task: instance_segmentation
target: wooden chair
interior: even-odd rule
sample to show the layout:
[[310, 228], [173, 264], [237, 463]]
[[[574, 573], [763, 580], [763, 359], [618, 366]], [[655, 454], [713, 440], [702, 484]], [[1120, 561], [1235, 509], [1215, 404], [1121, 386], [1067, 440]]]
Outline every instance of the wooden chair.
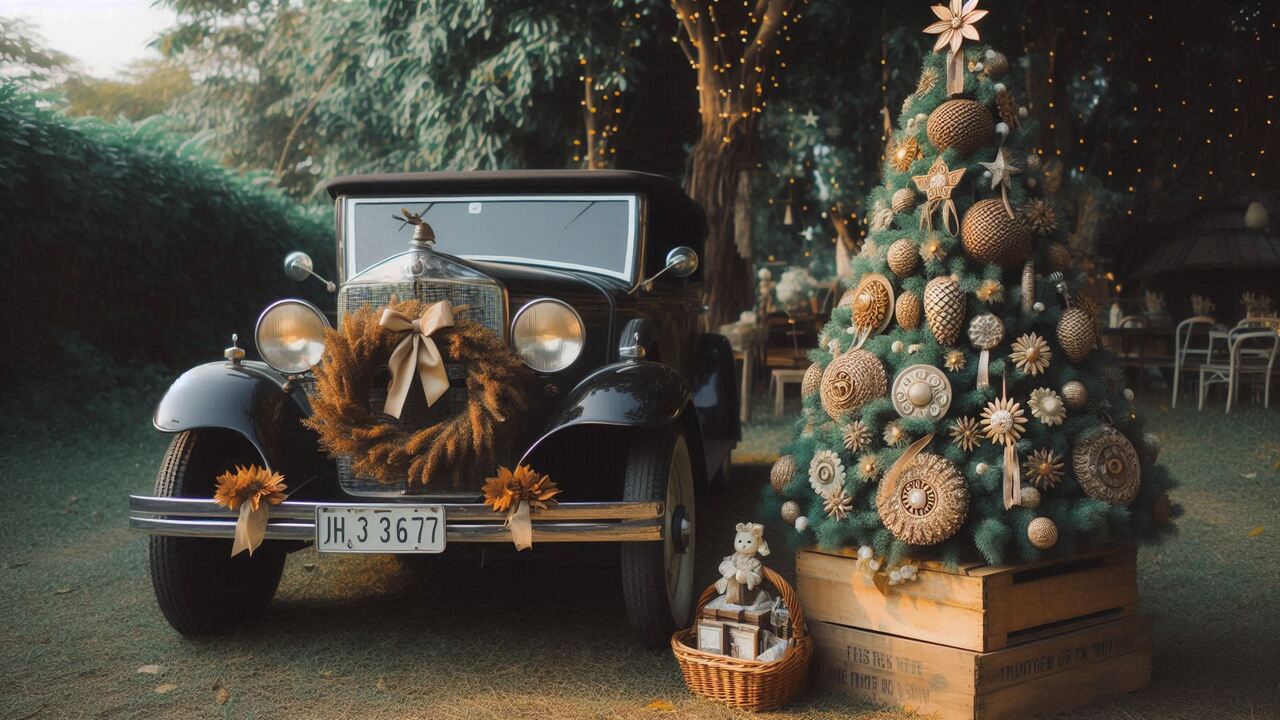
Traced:
[[[1179, 392], [1179, 384], [1182, 373], [1188, 370], [1195, 371], [1201, 364], [1208, 362], [1212, 347], [1208, 333], [1215, 325], [1215, 320], [1207, 316], [1194, 316], [1181, 321], [1177, 326], [1175, 331], [1174, 362], [1171, 406], [1176, 408]], [[1203, 345], [1192, 345], [1192, 338], [1205, 341]]]
[[1249, 375], [1262, 377], [1264, 389], [1264, 408], [1269, 406], [1270, 384], [1280, 343], [1280, 331], [1274, 329], [1252, 330], [1238, 328], [1231, 333], [1227, 362], [1206, 362], [1199, 367], [1199, 402], [1198, 409], [1202, 409], [1208, 386], [1215, 383], [1227, 383], [1226, 411], [1228, 414], [1238, 393], [1240, 380]]

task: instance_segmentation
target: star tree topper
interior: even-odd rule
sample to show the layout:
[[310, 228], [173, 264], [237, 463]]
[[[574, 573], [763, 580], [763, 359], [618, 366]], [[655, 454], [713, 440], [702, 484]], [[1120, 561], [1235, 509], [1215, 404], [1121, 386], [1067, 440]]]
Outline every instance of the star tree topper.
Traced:
[[950, 230], [950, 224], [955, 222], [956, 228], [951, 234], [958, 235], [958, 221], [956, 217], [956, 209], [951, 197], [952, 192], [959, 183], [967, 169], [950, 170], [942, 158], [938, 156], [926, 174], [911, 177], [918, 189], [926, 195], [926, 204], [921, 216], [921, 227], [931, 228], [932, 216], [937, 207], [941, 206], [943, 210], [943, 222]]
[[990, 162], [979, 162], [991, 175], [991, 190], [1000, 187], [1004, 206], [1010, 219], [1015, 218], [1008, 195], [1012, 182], [1012, 176], [1021, 173], [1022, 169], [1007, 160], [1005, 150], [1000, 147], [994, 160]]
[[949, 5], [936, 5], [931, 8], [939, 20], [923, 29], [925, 33], [939, 35], [934, 47], [935, 53], [945, 47], [950, 46], [947, 68], [947, 95], [957, 95], [963, 92], [965, 65], [960, 49], [965, 38], [975, 41], [980, 40], [978, 32], [974, 24], [989, 13], [985, 10], [976, 10], [978, 0], [950, 0]]

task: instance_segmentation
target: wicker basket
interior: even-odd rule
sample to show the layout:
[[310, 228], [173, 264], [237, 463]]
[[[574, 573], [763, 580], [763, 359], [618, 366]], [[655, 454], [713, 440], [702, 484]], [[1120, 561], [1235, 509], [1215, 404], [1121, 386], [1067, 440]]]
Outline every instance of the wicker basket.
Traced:
[[[803, 612], [792, 588], [779, 574], [765, 567], [764, 578], [778, 590], [791, 615], [794, 642], [781, 659], [769, 662], [739, 659], [705, 652], [696, 647], [695, 628], [682, 629], [672, 636], [671, 645], [687, 685], [694, 694], [738, 708], [756, 711], [778, 709], [794, 697], [805, 685], [813, 647], [811, 638], [806, 633]], [[704, 591], [698, 601], [696, 617], [717, 594], [713, 584]]]

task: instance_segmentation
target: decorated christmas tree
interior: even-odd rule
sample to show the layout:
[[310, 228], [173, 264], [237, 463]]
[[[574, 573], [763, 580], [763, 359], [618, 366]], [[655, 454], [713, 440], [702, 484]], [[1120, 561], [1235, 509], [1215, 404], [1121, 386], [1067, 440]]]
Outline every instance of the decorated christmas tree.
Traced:
[[1008, 84], [1009, 59], [977, 43], [978, 0], [933, 7], [939, 20], [925, 30], [938, 36], [934, 52], [926, 57], [916, 90], [906, 98], [884, 162], [881, 185], [868, 196], [869, 233], [853, 264], [853, 280], [821, 334], [802, 385], [803, 409], [794, 436], [773, 468], [768, 503], [799, 531], [801, 542], [857, 548], [865, 566], [897, 583], [912, 578], [915, 558], [934, 558], [953, 563], [976, 558], [999, 564], [1073, 553], [1091, 544], [1157, 539], [1171, 530], [1170, 475], [1157, 461], [1158, 440], [1145, 433], [1114, 357], [1098, 346], [1097, 307], [1080, 291], [1085, 282], [1073, 261], [1053, 199], [1045, 196], [1034, 126]]

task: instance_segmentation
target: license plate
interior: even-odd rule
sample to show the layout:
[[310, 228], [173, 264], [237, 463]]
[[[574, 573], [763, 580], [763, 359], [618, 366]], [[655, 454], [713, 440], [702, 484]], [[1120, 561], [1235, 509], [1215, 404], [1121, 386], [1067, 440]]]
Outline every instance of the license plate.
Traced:
[[436, 505], [412, 506], [359, 505], [318, 506], [316, 512], [316, 549], [321, 552], [370, 553], [442, 553], [446, 544], [445, 514], [443, 507]]

